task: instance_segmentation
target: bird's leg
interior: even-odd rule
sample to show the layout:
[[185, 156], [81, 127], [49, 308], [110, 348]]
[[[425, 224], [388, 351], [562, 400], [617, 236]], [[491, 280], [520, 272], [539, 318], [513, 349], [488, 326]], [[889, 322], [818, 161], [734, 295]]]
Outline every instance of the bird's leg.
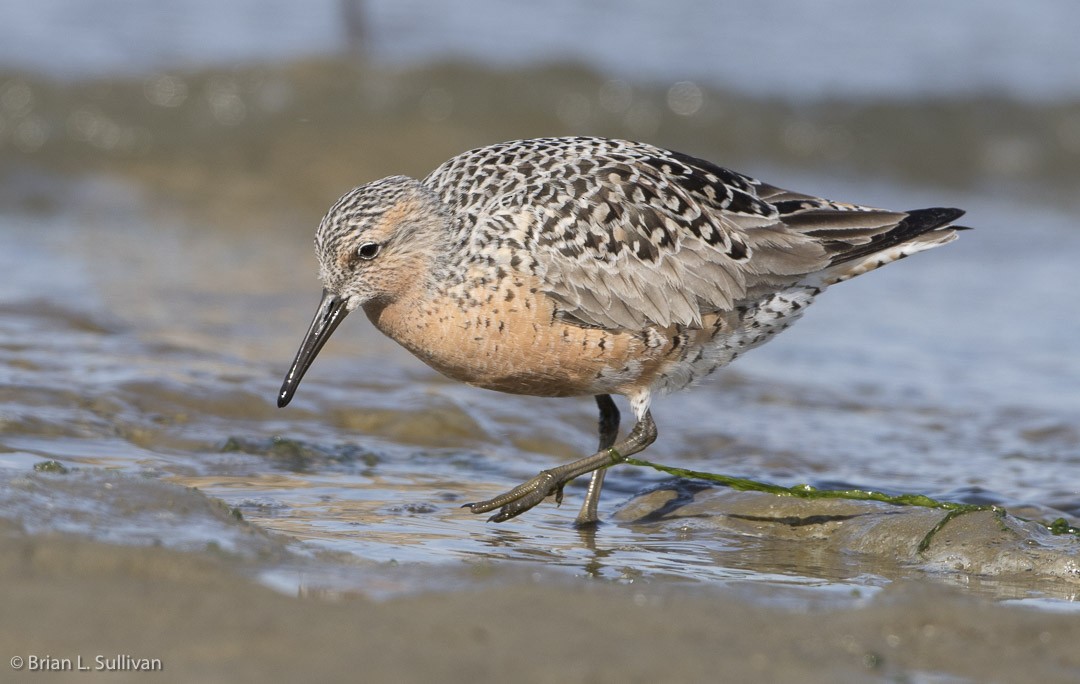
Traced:
[[[613, 446], [618, 435], [618, 429], [620, 421], [620, 413], [613, 399], [606, 393], [595, 397], [600, 412], [599, 421], [599, 451], [603, 452]], [[593, 471], [586, 493], [582, 507], [575, 521], [575, 525], [580, 527], [592, 525], [598, 522], [598, 503], [606, 471], [606, 467]]]
[[657, 431], [650, 412], [646, 408], [626, 439], [591, 456], [558, 467], [543, 471], [535, 477], [503, 494], [488, 500], [464, 505], [474, 513], [483, 513], [499, 508], [499, 512], [488, 520], [494, 522], [502, 522], [514, 517], [537, 505], [546, 497], [559, 492], [566, 483], [581, 475], [614, 465], [643, 450], [656, 440]]

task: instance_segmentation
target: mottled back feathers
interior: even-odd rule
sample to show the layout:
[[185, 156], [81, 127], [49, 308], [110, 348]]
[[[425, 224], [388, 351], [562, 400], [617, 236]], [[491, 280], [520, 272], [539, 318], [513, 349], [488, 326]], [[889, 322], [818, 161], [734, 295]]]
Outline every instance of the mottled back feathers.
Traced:
[[932, 209], [903, 213], [833, 202], [776, 188], [700, 159], [645, 144], [596, 138], [554, 138], [510, 142], [469, 151], [444, 163], [423, 181], [451, 209], [462, 254], [475, 261], [470, 267], [506, 269], [536, 276], [543, 284], [542, 291], [556, 301], [559, 315], [578, 324], [613, 329], [639, 330], [652, 326], [700, 327], [703, 314], [725, 310], [779, 288], [790, 286], [839, 264], [855, 260], [942, 228], [963, 213], [953, 209]]

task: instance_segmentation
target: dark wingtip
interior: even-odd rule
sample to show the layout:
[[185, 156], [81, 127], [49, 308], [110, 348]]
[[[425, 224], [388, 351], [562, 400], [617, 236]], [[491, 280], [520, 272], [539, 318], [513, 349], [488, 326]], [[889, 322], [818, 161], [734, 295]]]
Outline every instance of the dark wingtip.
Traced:
[[872, 238], [869, 242], [854, 247], [836, 256], [831, 263], [835, 265], [854, 260], [889, 248], [935, 230], [962, 230], [966, 228], [950, 225], [951, 222], [964, 215], [966, 211], [956, 208], [936, 207], [906, 211], [905, 217], [891, 229]]
[[[946, 226], [966, 213], [965, 211], [957, 208], [937, 207], [907, 211], [907, 217], [903, 220], [902, 225], [916, 227], [923, 231], [927, 231]], [[964, 229], [956, 226], [949, 226], [958, 229]]]

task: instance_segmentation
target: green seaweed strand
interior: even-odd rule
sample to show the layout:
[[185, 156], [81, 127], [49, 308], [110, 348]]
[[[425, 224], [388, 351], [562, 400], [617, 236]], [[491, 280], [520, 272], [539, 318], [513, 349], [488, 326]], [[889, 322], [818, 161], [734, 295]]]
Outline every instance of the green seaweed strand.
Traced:
[[[934, 535], [956, 516], [978, 511], [992, 511], [1002, 518], [1007, 512], [1001, 506], [968, 504], [937, 500], [922, 494], [889, 495], [878, 491], [856, 489], [838, 490], [822, 490], [805, 483], [787, 487], [748, 479], [691, 470], [658, 464], [630, 457], [624, 462], [631, 465], [647, 467], [681, 478], [706, 480], [741, 491], [756, 491], [781, 496], [787, 496], [808, 499], [840, 499], [874, 501], [903, 506], [916, 506], [949, 511], [921, 541], [918, 549], [920, 553], [928, 548]], [[1080, 528], [1069, 525], [1065, 519], [1060, 518], [1051, 522], [1035, 521], [1056, 535], [1069, 534], [1080, 537]]]

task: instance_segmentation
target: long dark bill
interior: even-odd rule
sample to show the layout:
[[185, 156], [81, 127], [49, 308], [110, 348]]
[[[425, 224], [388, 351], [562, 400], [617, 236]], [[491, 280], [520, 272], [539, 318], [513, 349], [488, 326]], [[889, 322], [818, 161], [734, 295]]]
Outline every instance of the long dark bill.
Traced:
[[350, 311], [345, 307], [347, 300], [324, 290], [321, 302], [290, 369], [285, 378], [277, 399], [278, 408], [283, 407], [290, 402], [301, 380], [315, 358], [333, 332]]

